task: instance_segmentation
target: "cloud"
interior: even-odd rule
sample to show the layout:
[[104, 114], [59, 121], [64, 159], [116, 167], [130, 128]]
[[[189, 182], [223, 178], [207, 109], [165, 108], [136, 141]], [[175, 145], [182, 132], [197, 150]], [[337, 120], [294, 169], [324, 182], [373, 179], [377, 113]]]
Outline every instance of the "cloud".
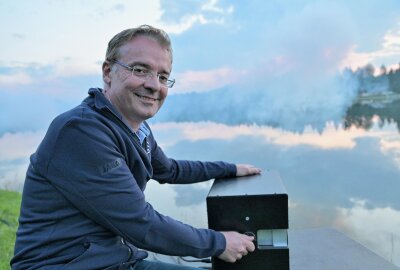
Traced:
[[[233, 13], [234, 9], [234, 5], [226, 5], [220, 4], [218, 0], [198, 1], [194, 0], [186, 1], [184, 6], [179, 0], [175, 0], [169, 1], [161, 1], [161, 8], [164, 12], [161, 18], [162, 21], [167, 23], [167, 25], [179, 25], [186, 21], [186, 22], [191, 21], [191, 26], [196, 23], [205, 24], [223, 24], [226, 17]], [[182, 33], [183, 31], [179, 32], [173, 32], [176, 33]], [[182, 30], [187, 30], [188, 28]]]
[[28, 132], [6, 133], [0, 136], [0, 188], [13, 190], [22, 191], [23, 184], [29, 162], [29, 157], [37, 148], [44, 135], [45, 131], [41, 130], [36, 132]]
[[400, 212], [390, 207], [372, 207], [367, 205], [368, 201], [352, 198], [353, 207], [348, 209], [344, 208], [338, 208], [338, 216], [336, 222], [338, 227], [347, 232], [364, 244], [379, 254], [395, 264], [400, 265]]
[[[0, 66], [0, 86], [3, 86], [0, 90], [15, 89], [17, 88], [26, 89], [27, 86], [31, 88], [37, 87], [37, 91], [41, 91], [42, 87], [38, 87], [39, 84], [47, 83], [48, 84], [65, 80], [64, 84], [68, 84], [68, 80], [79, 80], [86, 77], [95, 76], [101, 80], [101, 62], [89, 64], [82, 64], [77, 59], [65, 58], [49, 65], [43, 65], [35, 63], [14, 63], [11, 65]], [[55, 89], [57, 85], [53, 84]]]
[[33, 82], [33, 78], [28, 74], [20, 72], [19, 73], [11, 74], [0, 74], [0, 88], [2, 88], [12, 86], [21, 85], [25, 85], [29, 84]]
[[19, 161], [14, 164], [14, 163], [10, 164], [7, 166], [5, 166], [0, 163], [0, 189], [12, 190], [20, 192], [22, 192], [23, 188], [23, 184], [25, 179], [25, 177], [29, 162], [28, 159], [24, 159], [23, 161]]
[[400, 141], [399, 141], [397, 136], [387, 136], [383, 138], [380, 144], [381, 150], [381, 151], [387, 155], [390, 155], [394, 157], [394, 160], [398, 166], [399, 170], [400, 168]]
[[120, 13], [124, 12], [126, 8], [124, 4], [115, 4], [112, 8], [112, 10], [114, 10]]
[[176, 80], [178, 82], [175, 87], [170, 90], [171, 94], [191, 92], [202, 92], [216, 89], [230, 85], [232, 85], [239, 82], [243, 76], [246, 76], [246, 72], [242, 70], [234, 70], [227, 67], [222, 68], [202, 71], [186, 71], [182, 73], [177, 74]]
[[[211, 185], [211, 182], [206, 182], [187, 185], [160, 185], [154, 181], [149, 181], [146, 190], [146, 200], [151, 203], [156, 210], [161, 213], [177, 219], [185, 223], [204, 228], [207, 228], [207, 222], [203, 215], [198, 213], [206, 213], [206, 207], [205, 200], [208, 191]], [[185, 200], [189, 204], [183, 205], [181, 199]], [[194, 198], [190, 198], [191, 194], [195, 194]], [[188, 194], [184, 195], [181, 194], [188, 192]], [[159, 195], [163, 193], [163, 197]]]
[[388, 68], [398, 68], [398, 63], [392, 61], [400, 56], [400, 25], [398, 25], [396, 31], [392, 30], [388, 30], [384, 37], [381, 46], [377, 50], [366, 52], [358, 52], [356, 44], [353, 46], [346, 57], [342, 60], [341, 67], [349, 67], [355, 70], [368, 64], [373, 64], [378, 67], [384, 65]]
[[235, 6], [231, 5], [226, 8], [222, 8], [221, 6], [218, 6], [218, 0], [209, 0], [209, 1], [205, 3], [201, 6], [201, 10], [214, 12], [217, 13], [223, 13], [221, 14], [228, 13], [228, 14], [231, 13], [234, 11], [234, 7]]
[[234, 6], [230, 5], [227, 7], [221, 7], [218, 2], [218, 0], [210, 0], [206, 2], [198, 1], [185, 2], [186, 5], [182, 5], [180, 1], [162, 1], [162, 8], [166, 10], [161, 17], [162, 21], [166, 23], [165, 27], [166, 31], [172, 34], [177, 34], [179, 35], [190, 29], [198, 24], [201, 25], [223, 25], [228, 17], [234, 12]]
[[[11, 71], [7, 71], [4, 75], [0, 76], [0, 92], [2, 96], [0, 100], [0, 106], [3, 112], [0, 116], [0, 136], [8, 132], [15, 132], [34, 131], [47, 128], [51, 120], [57, 115], [77, 105], [87, 96], [87, 92], [90, 87], [97, 87], [102, 86], [100, 75], [93, 75], [65, 77], [56, 76], [57, 71], [52, 67], [27, 67], [25, 68], [11, 69]], [[21, 79], [16, 83], [11, 83], [11, 78], [16, 80]], [[26, 78], [26, 84], [24, 80], [20, 78]], [[60, 72], [66, 75], [66, 69], [65, 72]], [[7, 78], [7, 80], [1, 80], [3, 78]]]
[[55, 63], [54, 70], [54, 74], [52, 74], [52, 76], [57, 77], [63, 77], [65, 78], [70, 77], [90, 75], [97, 75], [101, 78], [101, 66], [100, 62], [83, 64], [77, 59], [65, 59], [58, 61]]
[[12, 36], [13, 38], [18, 39], [25, 39], [26, 38], [25, 35], [18, 33], [13, 33]]
[[183, 17], [182, 17], [180, 22], [175, 24], [169, 24], [165, 26], [165, 30], [169, 33], [176, 34], [180, 34], [186, 31], [192, 27], [195, 23], [206, 24], [210, 22], [202, 15], [200, 14], [194, 14], [192, 15], [187, 15]]
[[[90, 0], [83, 2], [75, 0], [70, 1], [54, 2], [50, 4], [44, 1], [23, 4], [11, 1], [3, 2], [0, 14], [4, 21], [13, 21], [14, 23], [0, 29], [0, 33], [3, 41], [0, 45], [0, 57], [2, 65], [10, 65], [16, 62], [29, 63], [33, 62], [42, 65], [49, 65], [66, 58], [79, 60], [82, 65], [88, 65], [103, 60], [108, 40], [118, 32], [130, 27], [134, 27], [144, 23], [162, 26], [160, 22], [161, 12], [158, 0], [151, 0], [139, 3], [133, 1], [118, 3], [103, 0], [97, 1]], [[25, 37], [15, 39], [15, 35]]]
[[319, 131], [308, 127], [301, 133], [286, 131], [279, 128], [275, 128], [267, 126], [247, 125], [237, 125], [233, 126], [210, 122], [203, 122], [195, 123], [191, 122], [185, 123], [154, 123], [151, 127], [157, 138], [160, 135], [163, 139], [161, 143], [163, 147], [169, 147], [177, 143], [182, 140], [186, 140], [194, 142], [204, 140], [217, 140], [230, 141], [243, 136], [262, 138], [265, 143], [277, 145], [284, 147], [297, 147], [301, 145], [309, 146], [323, 150], [345, 149], [352, 150], [356, 145], [359, 138], [380, 138], [381, 149], [382, 153], [386, 153], [390, 150], [400, 152], [400, 141], [393, 134], [392, 130], [396, 130], [395, 124], [387, 127], [388, 131], [382, 131], [378, 126], [378, 121], [375, 121], [375, 126], [368, 132], [360, 128], [352, 128], [348, 130], [344, 130], [342, 126], [336, 126], [332, 123], [327, 123], [323, 130]]
[[43, 130], [34, 132], [27, 131], [29, 132], [6, 133], [0, 136], [0, 162], [2, 161], [19, 159], [27, 157], [34, 152], [42, 139], [44, 135], [44, 131]]
[[[220, 65], [239, 66], [243, 68], [251, 64], [256, 65], [273, 63], [276, 58], [285, 59], [297, 70], [301, 69], [318, 71], [318, 68], [325, 70], [337, 70], [343, 60], [350, 52], [365, 53], [378, 50], [385, 41], [384, 37], [390, 29], [395, 29], [400, 19], [397, 12], [400, 8], [397, 2], [392, 0], [385, 2], [374, 0], [367, 3], [356, 1], [337, 1], [333, 2], [318, 0], [320, 1], [304, 1], [295, 4], [291, 1], [279, 1], [279, 3], [271, 1], [255, 1], [243, 3], [239, 2], [218, 1], [216, 10], [225, 10], [222, 24], [217, 24], [212, 27], [208, 25], [194, 25], [184, 34], [173, 36], [174, 43], [178, 45], [179, 50], [175, 50], [177, 55], [176, 59], [180, 59], [181, 55], [192, 58], [196, 55], [200, 58], [196, 61], [184, 62], [184, 69], [190, 69], [194, 63], [201, 69], [209, 68], [214, 69]], [[179, 5], [172, 1], [161, 2], [163, 11], [162, 21], [176, 23], [189, 14], [202, 14], [200, 1], [191, 1], [189, 5]], [[371, 19], [370, 15], [377, 11], [381, 14], [387, 14]], [[222, 16], [217, 12], [212, 13], [216, 16]], [[189, 47], [188, 44], [197, 44]]]

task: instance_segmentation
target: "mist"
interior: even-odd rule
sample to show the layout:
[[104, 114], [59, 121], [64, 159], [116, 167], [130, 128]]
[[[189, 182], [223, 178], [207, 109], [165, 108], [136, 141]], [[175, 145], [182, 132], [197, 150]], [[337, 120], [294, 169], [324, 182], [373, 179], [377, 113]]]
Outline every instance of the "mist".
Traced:
[[[191, 85], [196, 92], [191, 92], [190, 85], [185, 84], [186, 89], [172, 90], [164, 106], [154, 120], [156, 122], [186, 122], [209, 121], [232, 125], [241, 124], [267, 125], [300, 132], [307, 126], [321, 131], [328, 121], [340, 125], [347, 109], [352, 105], [357, 94], [359, 83], [345, 68], [356, 65], [353, 58], [356, 48], [373, 53], [382, 50], [385, 37], [385, 30], [396, 25], [397, 20], [393, 13], [388, 11], [388, 16], [383, 20], [365, 20], [367, 10], [373, 11], [380, 4], [374, 1], [364, 5], [362, 10], [353, 10], [352, 5], [339, 1], [333, 3], [326, 1], [306, 1], [301, 5], [289, 6], [284, 0], [281, 4], [268, 5], [260, 5], [259, 9], [270, 15], [260, 19], [262, 11], [256, 11], [246, 24], [243, 17], [249, 10], [235, 10], [232, 20], [243, 23], [247, 28], [239, 30], [220, 26], [210, 29], [201, 26], [194, 28], [189, 36], [176, 36], [175, 41], [183, 52], [176, 51], [176, 65], [183, 64], [185, 69], [189, 69], [191, 65], [198, 65], [195, 71], [202, 68], [215, 69], [227, 66], [231, 67], [231, 84], [227, 80], [227, 75], [221, 78], [225, 83], [199, 91], [196, 84]], [[358, 64], [364, 65], [373, 60], [367, 53], [361, 54], [366, 62]], [[203, 42], [204, 34], [213, 37], [213, 42]], [[368, 42], [367, 33], [374, 42]], [[196, 50], [186, 44], [195, 44]], [[176, 86], [179, 88], [179, 75]], [[396, 4], [391, 1], [389, 6]], [[230, 5], [225, 5], [227, 11]], [[390, 8], [382, 6], [385, 10]], [[250, 5], [253, 10], [255, 5]]]
[[279, 75], [263, 74], [250, 74], [243, 76], [248, 82], [232, 85], [206, 92], [198, 92], [170, 95], [167, 99], [164, 106], [155, 118], [154, 122], [167, 122], [171, 121], [182, 122], [188, 122], [209, 121], [231, 125], [246, 124], [267, 125], [301, 133], [305, 127], [322, 130], [328, 121], [340, 125], [348, 107], [352, 105], [358, 89], [358, 81], [350, 73], [346, 72], [331, 74], [324, 70], [316, 71], [307, 74], [308, 70], [303, 72], [294, 71]]

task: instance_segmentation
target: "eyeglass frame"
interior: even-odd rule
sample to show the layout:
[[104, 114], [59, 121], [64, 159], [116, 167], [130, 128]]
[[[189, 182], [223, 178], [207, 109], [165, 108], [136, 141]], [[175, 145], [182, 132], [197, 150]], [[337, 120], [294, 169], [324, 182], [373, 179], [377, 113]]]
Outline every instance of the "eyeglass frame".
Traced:
[[[138, 65], [130, 66], [121, 62], [117, 60], [109, 60], [110, 62], [115, 63], [123, 67], [124, 67], [132, 72], [132, 75], [134, 75], [139, 78], [144, 79], [144, 81], [147, 81], [155, 76], [157, 76], [159, 84], [163, 86], [168, 88], [172, 88], [175, 83], [175, 79], [171, 79], [167, 77], [166, 78], [166, 82], [164, 83], [160, 80], [160, 76], [164, 76], [165, 75], [163, 75], [145, 67], [141, 65]], [[141, 74], [135, 73], [135, 68], [139, 68], [146, 71], [145, 74]]]

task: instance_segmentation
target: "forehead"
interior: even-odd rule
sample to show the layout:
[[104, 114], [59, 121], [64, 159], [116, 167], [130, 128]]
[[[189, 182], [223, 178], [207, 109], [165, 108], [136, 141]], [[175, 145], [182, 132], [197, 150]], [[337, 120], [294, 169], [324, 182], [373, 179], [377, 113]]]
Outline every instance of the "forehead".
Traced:
[[125, 62], [126, 64], [141, 63], [149, 65], [152, 69], [160, 71], [161, 70], [170, 72], [172, 67], [171, 58], [171, 54], [166, 46], [161, 45], [159, 42], [152, 38], [147, 36], [137, 36], [123, 45], [119, 48], [119, 52], [120, 60]]

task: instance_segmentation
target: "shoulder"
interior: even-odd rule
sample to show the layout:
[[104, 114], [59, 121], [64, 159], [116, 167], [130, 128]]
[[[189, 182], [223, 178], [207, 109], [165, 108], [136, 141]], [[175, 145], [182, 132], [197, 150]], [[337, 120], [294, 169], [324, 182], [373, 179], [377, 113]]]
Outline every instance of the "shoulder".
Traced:
[[104, 144], [108, 144], [114, 142], [118, 132], [121, 133], [111, 121], [85, 104], [82, 104], [74, 108], [61, 114], [54, 119], [50, 125], [41, 143], [37, 152], [46, 156], [57, 148], [62, 148], [65, 150], [71, 149], [72, 145], [81, 145], [86, 143], [90, 145], [96, 145], [100, 142]]
[[76, 129], [76, 131], [84, 131], [96, 133], [102, 130], [104, 131], [109, 130], [115, 125], [114, 121], [113, 121], [99, 112], [95, 110], [86, 104], [83, 103], [78, 106], [72, 109], [61, 114], [54, 119], [50, 125], [47, 133], [54, 135], [52, 136], [65, 132], [65, 130]]

